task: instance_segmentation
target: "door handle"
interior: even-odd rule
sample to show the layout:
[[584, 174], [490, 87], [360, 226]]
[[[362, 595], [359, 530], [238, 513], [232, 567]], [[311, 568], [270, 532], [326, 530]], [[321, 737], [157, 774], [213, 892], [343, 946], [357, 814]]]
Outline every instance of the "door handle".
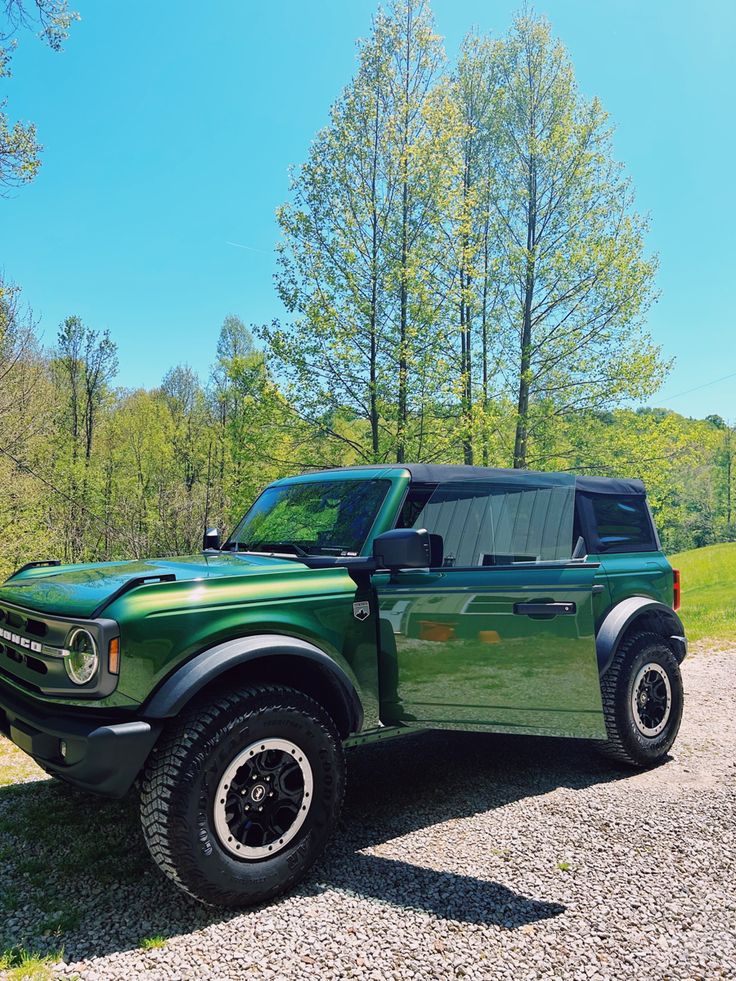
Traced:
[[515, 603], [513, 607], [513, 613], [517, 615], [551, 617], [557, 616], [572, 615], [576, 615], [576, 604], [573, 602], [549, 602], [537, 601], [535, 602], [523, 602]]

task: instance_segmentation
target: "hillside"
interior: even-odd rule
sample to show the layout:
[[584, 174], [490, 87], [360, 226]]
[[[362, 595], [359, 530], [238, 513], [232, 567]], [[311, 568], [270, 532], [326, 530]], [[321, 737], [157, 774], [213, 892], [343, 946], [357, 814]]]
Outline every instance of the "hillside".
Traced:
[[682, 608], [680, 612], [691, 641], [706, 637], [711, 638], [736, 639], [736, 543], [727, 543], [682, 552], [668, 557], [674, 567], [680, 569], [682, 578]]

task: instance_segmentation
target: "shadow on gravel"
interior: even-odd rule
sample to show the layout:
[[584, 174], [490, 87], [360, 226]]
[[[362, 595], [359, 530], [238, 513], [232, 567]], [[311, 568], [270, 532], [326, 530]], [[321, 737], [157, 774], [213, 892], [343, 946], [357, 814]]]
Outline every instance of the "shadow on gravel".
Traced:
[[559, 915], [566, 908], [559, 904], [530, 899], [498, 883], [445, 871], [441, 871], [375, 855], [354, 854], [344, 863], [339, 863], [337, 872], [325, 866], [326, 886], [364, 897], [370, 897], [392, 905], [424, 911], [441, 918], [465, 923], [495, 925], [511, 929]]
[[[624, 778], [630, 773], [598, 759], [590, 746], [572, 741], [459, 733], [429, 733], [353, 750], [348, 757], [348, 789], [341, 827], [320, 863], [293, 896], [300, 897], [336, 890], [462, 922], [492, 924], [511, 929], [561, 914], [565, 907], [523, 896], [491, 880], [444, 870], [452, 861], [428, 849], [425, 867], [366, 851], [400, 836], [445, 822], [478, 814], [561, 787], [579, 789]], [[64, 950], [68, 962], [138, 947], [144, 937], [182, 935], [238, 916], [259, 917], [259, 910], [246, 913], [208, 910], [182, 894], [152, 866], [139, 829], [136, 799], [114, 802], [85, 795], [50, 780], [0, 787], [0, 949], [22, 945], [40, 952]], [[475, 839], [474, 859], [498, 861], [505, 842]], [[294, 908], [284, 904], [283, 917], [294, 916]]]

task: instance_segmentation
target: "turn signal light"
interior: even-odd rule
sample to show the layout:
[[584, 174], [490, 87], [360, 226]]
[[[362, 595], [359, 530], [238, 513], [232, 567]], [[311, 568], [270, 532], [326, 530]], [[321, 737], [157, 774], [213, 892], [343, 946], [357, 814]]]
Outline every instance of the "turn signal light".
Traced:
[[114, 637], [109, 641], [108, 656], [108, 667], [109, 673], [117, 675], [119, 672], [120, 658], [120, 641], [119, 637]]
[[681, 601], [681, 578], [679, 570], [673, 570], [673, 609], [676, 611], [680, 609]]

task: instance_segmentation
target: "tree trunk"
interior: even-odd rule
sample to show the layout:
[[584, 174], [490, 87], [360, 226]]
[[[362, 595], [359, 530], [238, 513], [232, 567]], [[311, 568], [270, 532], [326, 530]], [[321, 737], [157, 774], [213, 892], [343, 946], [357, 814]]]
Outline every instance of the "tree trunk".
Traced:
[[398, 372], [397, 437], [396, 456], [398, 464], [405, 462], [405, 451], [406, 429], [408, 414], [408, 362], [407, 345], [408, 323], [408, 242], [409, 196], [408, 169], [410, 77], [411, 38], [412, 30], [411, 4], [407, 10], [406, 37], [406, 59], [404, 81], [404, 107], [401, 169], [402, 173], [401, 253], [400, 314]]
[[408, 301], [407, 270], [408, 246], [408, 185], [405, 175], [403, 184], [402, 199], [402, 249], [401, 272], [400, 301], [400, 319], [398, 375], [397, 440], [397, 462], [401, 463], [405, 462], [405, 443], [407, 416], [408, 360], [407, 353]]
[[[461, 237], [460, 299], [461, 365], [461, 408], [463, 427], [463, 458], [466, 465], [473, 465], [472, 416], [472, 357], [471, 312], [469, 302], [471, 276], [468, 267], [469, 236], [465, 225]], [[462, 214], [464, 224], [467, 219], [468, 202], [470, 179], [470, 164], [472, 144], [466, 148], [466, 157], [463, 178], [463, 197]]]
[[482, 407], [483, 419], [482, 442], [482, 458], [483, 466], [489, 466], [489, 447], [487, 423], [487, 412], [489, 400], [488, 341], [488, 280], [489, 258], [489, 217], [488, 202], [486, 198], [483, 238], [483, 281], [481, 305], [481, 324], [482, 362], [481, 366], [482, 376]]
[[375, 117], [371, 181], [371, 221], [372, 225], [371, 256], [371, 298], [370, 321], [369, 407], [371, 436], [372, 462], [379, 462], [379, 437], [377, 360], [378, 356], [377, 331], [378, 269], [378, 218], [376, 196], [379, 139], [380, 87], [378, 77], [375, 98]]
[[528, 415], [530, 391], [532, 332], [532, 312], [535, 281], [536, 211], [536, 171], [533, 155], [529, 163], [527, 231], [526, 265], [524, 291], [523, 317], [521, 335], [520, 364], [517, 406], [517, 419], [513, 466], [522, 469], [527, 468], [528, 436]]

